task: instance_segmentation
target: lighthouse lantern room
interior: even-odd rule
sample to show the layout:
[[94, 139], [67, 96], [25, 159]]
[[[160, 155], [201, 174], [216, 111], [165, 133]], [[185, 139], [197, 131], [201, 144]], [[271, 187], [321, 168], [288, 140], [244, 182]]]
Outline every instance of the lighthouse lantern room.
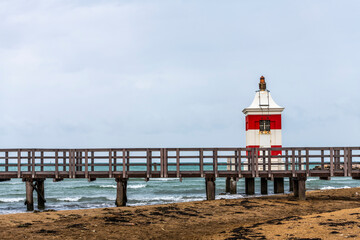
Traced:
[[[259, 89], [260, 90], [256, 91], [255, 97], [251, 105], [243, 110], [246, 120], [246, 147], [249, 148], [275, 148], [282, 147], [281, 124], [281, 115], [284, 109], [284, 108], [276, 104], [272, 98], [269, 90], [267, 90], [266, 85], [265, 78], [261, 76], [259, 85]], [[272, 151], [271, 155], [277, 155], [281, 154], [281, 151]]]

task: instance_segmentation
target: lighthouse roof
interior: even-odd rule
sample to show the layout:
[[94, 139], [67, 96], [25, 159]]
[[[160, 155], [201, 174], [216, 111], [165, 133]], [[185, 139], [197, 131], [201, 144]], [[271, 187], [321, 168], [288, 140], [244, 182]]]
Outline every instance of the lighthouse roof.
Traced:
[[263, 113], [267, 113], [268, 112], [272, 114], [280, 114], [284, 109], [284, 108], [275, 103], [275, 102], [271, 96], [270, 91], [266, 90], [260, 90], [256, 92], [255, 97], [251, 105], [243, 110], [243, 113], [247, 115]]

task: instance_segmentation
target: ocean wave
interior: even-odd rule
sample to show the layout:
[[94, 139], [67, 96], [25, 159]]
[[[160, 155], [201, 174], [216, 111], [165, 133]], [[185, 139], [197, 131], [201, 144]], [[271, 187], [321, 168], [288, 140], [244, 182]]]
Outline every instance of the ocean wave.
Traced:
[[153, 178], [155, 179], [151, 179], [151, 181], [179, 181], [179, 178]]
[[69, 202], [76, 202], [80, 200], [82, 198], [80, 197], [66, 197], [64, 198], [57, 198], [56, 200], [60, 201]]
[[132, 197], [131, 200], [135, 200], [137, 202], [151, 202], [155, 201], [160, 202], [172, 202], [183, 200], [185, 199], [181, 196], [163, 196], [157, 197], [143, 196], [141, 197]]
[[101, 185], [98, 187], [103, 188], [116, 188], [116, 186], [114, 185]]
[[131, 189], [135, 189], [142, 188], [146, 187], [146, 184], [139, 184], [135, 185], [129, 185], [128, 188]]
[[0, 198], [0, 203], [7, 203], [16, 202], [20, 202], [25, 200], [25, 198]]
[[319, 189], [321, 190], [325, 190], [338, 189], [345, 189], [352, 188], [350, 186], [336, 187], [331, 186], [327, 186]]

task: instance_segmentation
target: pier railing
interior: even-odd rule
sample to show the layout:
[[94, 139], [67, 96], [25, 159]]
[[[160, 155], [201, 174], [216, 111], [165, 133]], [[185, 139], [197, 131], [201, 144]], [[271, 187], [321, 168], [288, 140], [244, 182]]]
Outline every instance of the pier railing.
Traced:
[[0, 179], [6, 180], [14, 178], [52, 178], [60, 180], [66, 178], [86, 178], [90, 179], [103, 178], [166, 178], [203, 177], [211, 175], [215, 177], [234, 177], [238, 178], [247, 177], [295, 177], [299, 174], [306, 174], [306, 176], [331, 177], [336, 176], [346, 176], [360, 178], [360, 147], [309, 147], [307, 148], [130, 148], [122, 149], [118, 148], [104, 149], [0, 149]]

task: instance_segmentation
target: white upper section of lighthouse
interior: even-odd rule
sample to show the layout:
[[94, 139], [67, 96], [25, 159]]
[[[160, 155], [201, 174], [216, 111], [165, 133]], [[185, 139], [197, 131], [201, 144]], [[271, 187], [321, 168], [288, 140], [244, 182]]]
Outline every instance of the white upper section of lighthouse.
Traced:
[[249, 107], [244, 109], [243, 112], [246, 115], [253, 115], [266, 112], [266, 113], [277, 114], [281, 114], [281, 113], [284, 109], [284, 108], [276, 104], [274, 100], [272, 98], [270, 92], [266, 89], [266, 85], [265, 78], [261, 76], [259, 85], [259, 89], [256, 93], [255, 97], [252, 103]]
[[265, 91], [258, 90], [260, 91], [257, 91], [254, 99], [251, 105], [243, 110], [243, 113], [246, 115], [259, 114], [259, 112], [270, 112], [273, 114], [280, 114], [284, 109], [284, 108], [275, 103], [275, 102], [271, 96], [270, 92], [267, 90], [263, 90]]

